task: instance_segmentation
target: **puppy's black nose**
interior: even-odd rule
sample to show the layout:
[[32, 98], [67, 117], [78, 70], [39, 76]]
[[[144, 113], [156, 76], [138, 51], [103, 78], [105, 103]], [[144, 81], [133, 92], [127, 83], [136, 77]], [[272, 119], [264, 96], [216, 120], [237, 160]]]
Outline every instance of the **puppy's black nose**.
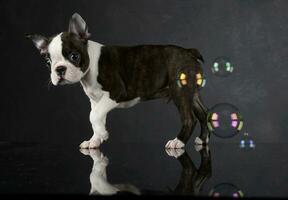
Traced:
[[62, 76], [64, 76], [67, 68], [64, 66], [58, 66], [55, 70], [57, 74], [57, 75]]

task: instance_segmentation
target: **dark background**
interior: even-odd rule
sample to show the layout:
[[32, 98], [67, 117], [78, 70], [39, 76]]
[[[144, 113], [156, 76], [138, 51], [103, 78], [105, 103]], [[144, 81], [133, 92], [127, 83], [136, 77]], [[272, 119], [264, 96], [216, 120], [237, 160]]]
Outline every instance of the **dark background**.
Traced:
[[[49, 73], [39, 53], [29, 40], [24, 39], [24, 33], [39, 33], [49, 36], [64, 31], [68, 28], [69, 19], [74, 12], [78, 12], [87, 22], [93, 40], [103, 44], [131, 45], [138, 44], [172, 44], [199, 49], [206, 61], [203, 67], [208, 82], [201, 93], [205, 103], [209, 108], [216, 104], [225, 102], [233, 104], [239, 108], [245, 120], [243, 131], [247, 131], [259, 143], [271, 142], [275, 143], [286, 142], [288, 138], [287, 132], [288, 116], [287, 112], [288, 98], [287, 92], [288, 62], [288, 13], [288, 1], [256, 0], [219, 0], [215, 1], [185, 0], [161, 0], [85, 1], [27, 0], [23, 1], [9, 0], [0, 2], [1, 27], [0, 31], [1, 55], [1, 122], [0, 141], [13, 141], [59, 143], [63, 145], [73, 144], [78, 145], [83, 140], [92, 137], [92, 129], [89, 121], [90, 103], [79, 84], [60, 87], [48, 87]], [[152, 143], [157, 141], [164, 145], [168, 140], [176, 136], [180, 127], [178, 112], [172, 103], [166, 105], [162, 99], [139, 104], [131, 109], [116, 109], [108, 115], [107, 127], [110, 133], [110, 143], [130, 141]], [[219, 56], [226, 56], [230, 58], [235, 67], [233, 74], [226, 78], [214, 76], [210, 69], [213, 60]], [[219, 139], [214, 136], [211, 142], [239, 142], [239, 136], [229, 139]], [[198, 128], [190, 141], [194, 141], [195, 136], [199, 134]]]

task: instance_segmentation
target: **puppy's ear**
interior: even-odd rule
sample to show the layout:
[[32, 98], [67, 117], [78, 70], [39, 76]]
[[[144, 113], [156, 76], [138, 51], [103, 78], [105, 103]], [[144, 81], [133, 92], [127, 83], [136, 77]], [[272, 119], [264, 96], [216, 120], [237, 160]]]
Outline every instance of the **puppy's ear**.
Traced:
[[48, 39], [45, 37], [40, 35], [32, 34], [26, 34], [25, 37], [31, 39], [34, 44], [36, 47], [40, 52], [40, 54], [46, 54], [48, 51]]
[[74, 13], [71, 18], [70, 20], [68, 32], [76, 34], [81, 40], [87, 41], [87, 40], [90, 36], [91, 35], [88, 31], [88, 27], [83, 19], [78, 13]]

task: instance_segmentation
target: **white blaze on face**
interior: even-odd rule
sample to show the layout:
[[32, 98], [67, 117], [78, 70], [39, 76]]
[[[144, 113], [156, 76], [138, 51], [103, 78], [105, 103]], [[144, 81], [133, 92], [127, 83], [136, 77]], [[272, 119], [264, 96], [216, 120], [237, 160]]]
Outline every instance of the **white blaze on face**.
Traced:
[[54, 37], [50, 43], [48, 47], [48, 53], [50, 54], [51, 62], [51, 80], [54, 85], [58, 85], [60, 78], [57, 74], [55, 70], [57, 67], [62, 66], [66, 67], [67, 69], [64, 76], [62, 77], [66, 80], [64, 82], [65, 84], [70, 83], [74, 83], [80, 81], [81, 77], [82, 77], [83, 73], [80, 69], [74, 65], [65, 58], [62, 53], [62, 41], [61, 37], [62, 33], [60, 33], [60, 34]]

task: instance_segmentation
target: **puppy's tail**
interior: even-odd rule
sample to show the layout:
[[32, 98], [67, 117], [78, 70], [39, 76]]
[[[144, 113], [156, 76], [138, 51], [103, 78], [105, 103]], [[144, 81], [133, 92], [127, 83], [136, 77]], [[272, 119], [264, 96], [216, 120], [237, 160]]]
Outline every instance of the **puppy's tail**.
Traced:
[[192, 54], [192, 56], [196, 59], [198, 60], [196, 61], [199, 61], [203, 63], [205, 62], [203, 57], [197, 49], [193, 48], [190, 48], [192, 49], [189, 49]]

